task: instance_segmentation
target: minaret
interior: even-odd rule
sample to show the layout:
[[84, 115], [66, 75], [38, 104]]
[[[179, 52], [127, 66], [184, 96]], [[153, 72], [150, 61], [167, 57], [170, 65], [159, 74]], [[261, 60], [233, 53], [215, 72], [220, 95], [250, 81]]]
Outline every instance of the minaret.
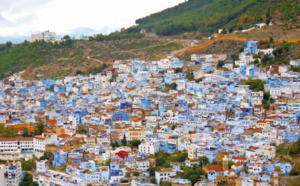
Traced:
[[229, 168], [229, 160], [226, 155], [225, 155], [222, 160], [223, 162], [223, 167], [224, 171], [228, 170]]

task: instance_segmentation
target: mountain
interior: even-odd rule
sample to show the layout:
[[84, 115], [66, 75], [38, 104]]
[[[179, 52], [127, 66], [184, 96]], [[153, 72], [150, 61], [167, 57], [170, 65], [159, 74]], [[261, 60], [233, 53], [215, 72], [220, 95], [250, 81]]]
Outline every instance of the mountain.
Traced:
[[176, 6], [140, 19], [135, 20], [137, 25], [126, 30], [129, 32], [138, 32], [142, 29], [144, 29], [148, 32], [153, 32], [162, 35], [173, 35], [191, 31], [199, 31], [204, 34], [210, 34], [217, 31], [217, 29], [224, 28], [231, 30], [240, 29], [251, 26], [255, 23], [260, 22], [268, 22], [274, 19], [281, 21], [292, 23], [292, 24], [299, 23], [300, 7], [300, 0], [222, 0], [190, 0]]
[[25, 40], [29, 41], [30, 39], [30, 37], [26, 36], [19, 36], [15, 37], [0, 37], [0, 44], [3, 44], [9, 41], [16, 44], [24, 42]]

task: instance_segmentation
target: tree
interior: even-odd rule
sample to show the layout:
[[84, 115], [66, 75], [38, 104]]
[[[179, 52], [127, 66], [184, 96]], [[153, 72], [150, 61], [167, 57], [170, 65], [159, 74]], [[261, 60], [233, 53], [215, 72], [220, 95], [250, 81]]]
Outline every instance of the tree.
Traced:
[[191, 181], [193, 186], [201, 177], [202, 177], [206, 175], [202, 168], [202, 166], [197, 166], [191, 167], [187, 166], [183, 166], [183, 173], [182, 177], [185, 179], [187, 179]]
[[47, 90], [51, 92], [54, 92], [54, 85], [51, 85]]
[[12, 49], [12, 42], [11, 41], [7, 41], [5, 45], [7, 49]]
[[23, 43], [23, 46], [27, 46], [29, 43], [26, 39]]
[[7, 127], [6, 128], [4, 124], [0, 124], [0, 137], [14, 137], [18, 135], [18, 130], [17, 130], [11, 126]]
[[131, 173], [130, 172], [126, 172], [125, 177], [129, 178], [131, 175]]
[[160, 70], [159, 72], [160, 74], [164, 74], [164, 70]]
[[122, 146], [126, 146], [127, 144], [127, 140], [125, 134], [124, 135], [122, 141], [121, 139], [121, 144]]
[[259, 60], [257, 59], [256, 60], [255, 58], [254, 63], [258, 68], [260, 65]]
[[205, 156], [202, 156], [198, 158], [199, 162], [201, 167], [208, 164], [209, 163], [209, 159]]
[[107, 68], [108, 66], [105, 62], [102, 66], [103, 69]]
[[23, 127], [22, 130], [22, 136], [24, 137], [28, 137], [29, 136], [28, 129], [27, 127]]
[[44, 124], [43, 123], [39, 123], [37, 126], [37, 134], [40, 135], [44, 132]]
[[82, 73], [82, 71], [81, 70], [77, 70], [76, 73], [76, 75], [81, 75]]
[[29, 171], [30, 171], [36, 168], [36, 164], [35, 164], [34, 160], [29, 160], [31, 161], [23, 161], [21, 162], [22, 166], [22, 170]]
[[253, 17], [249, 17], [247, 21], [252, 24], [256, 23], [255, 22], [255, 18]]
[[264, 23], [267, 19], [267, 18], [266, 14], [263, 14], [261, 18]]
[[139, 140], [131, 140], [128, 145], [129, 147], [133, 148], [137, 148], [141, 143], [141, 141]]
[[177, 155], [177, 161], [182, 162], [183, 162], [187, 159], [188, 155], [185, 151], [184, 153], [181, 153]]
[[39, 160], [48, 160], [49, 158], [47, 153], [45, 151], [43, 155], [43, 156], [40, 157]]
[[190, 80], [194, 80], [194, 76], [193, 72], [188, 72], [186, 77]]
[[260, 79], [251, 79], [244, 82], [245, 85], [249, 85], [249, 89], [253, 90], [254, 91], [264, 91], [264, 81]]
[[182, 73], [183, 71], [183, 69], [181, 68], [176, 68], [175, 71], [175, 73]]
[[246, 24], [248, 21], [248, 16], [245, 14], [241, 16], [240, 20], [241, 24]]
[[33, 182], [33, 178], [31, 174], [26, 172], [22, 181], [22, 182], [19, 183], [19, 186], [37, 186], [39, 185], [35, 182]]
[[296, 72], [300, 72], [300, 66], [296, 66], [298, 67], [294, 67], [293, 66], [292, 71]]
[[176, 90], [178, 85], [176, 84], [178, 83], [173, 83], [170, 85], [172, 90]]
[[149, 175], [151, 176], [155, 176], [155, 172], [156, 168], [154, 167], [149, 167], [148, 172], [149, 170]]
[[150, 182], [154, 184], [157, 184], [157, 181], [155, 177], [151, 177]]
[[112, 147], [114, 148], [119, 147], [119, 143], [116, 141], [112, 141], [111, 144]]
[[218, 61], [217, 65], [217, 69], [221, 69], [225, 64], [224, 61]]
[[135, 177], [139, 176], [139, 172], [133, 172], [133, 176], [137, 176]]
[[71, 40], [71, 37], [68, 35], [66, 35], [62, 38], [65, 40]]
[[176, 129], [177, 125], [172, 125], [171, 129], [174, 130]]
[[268, 101], [270, 98], [270, 93], [266, 92], [264, 92], [263, 97], [264, 100]]
[[229, 161], [229, 165], [228, 163], [229, 167], [230, 170], [231, 166], [235, 164], [233, 161]]
[[206, 78], [204, 77], [200, 77], [202, 78], [199, 78], [194, 81], [199, 82], [204, 81], [202, 80]]
[[62, 43], [63, 46], [70, 46], [72, 43], [71, 37], [68, 35], [66, 35], [63, 37], [64, 41]]
[[79, 127], [77, 131], [77, 133], [82, 134], [86, 134], [86, 129], [82, 127]]

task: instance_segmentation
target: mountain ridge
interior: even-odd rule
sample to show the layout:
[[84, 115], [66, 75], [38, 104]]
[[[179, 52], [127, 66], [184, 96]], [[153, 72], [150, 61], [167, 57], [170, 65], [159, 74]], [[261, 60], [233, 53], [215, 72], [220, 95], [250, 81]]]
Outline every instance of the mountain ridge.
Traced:
[[300, 4], [299, 0], [287, 0], [283, 1], [279, 0], [190, 0], [176, 6], [148, 16], [136, 20], [136, 26], [127, 29], [128, 32], [138, 32], [144, 28], [147, 32], [153, 32], [162, 35], [174, 35], [192, 31], [198, 31], [204, 34], [208, 35], [217, 31], [217, 29], [224, 28], [231, 30], [236, 30], [249, 27], [259, 22], [269, 22], [274, 19], [281, 21], [290, 22], [294, 24], [300, 22], [297, 18], [300, 14]]

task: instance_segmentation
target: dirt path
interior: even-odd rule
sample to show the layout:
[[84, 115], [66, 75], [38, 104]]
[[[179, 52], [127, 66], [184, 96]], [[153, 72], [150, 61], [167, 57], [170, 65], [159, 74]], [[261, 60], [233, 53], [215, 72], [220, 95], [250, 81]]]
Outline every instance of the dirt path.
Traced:
[[[250, 40], [263, 41], [269, 41], [269, 38], [261, 38], [243, 37], [237, 37], [225, 35], [221, 35], [203, 44], [197, 46], [191, 47], [177, 54], [177, 56], [181, 56], [187, 53], [194, 52], [205, 49], [211, 45], [218, 41], [222, 41], [226, 40], [233, 41], [245, 42]], [[292, 43], [296, 43], [300, 42], [300, 38], [281, 39], [278, 39], [274, 38], [274, 42], [279, 43], [285, 42]]]
[[93, 60], [96, 61], [100, 63], [103, 63], [103, 61], [93, 58], [92, 58], [89, 56], [87, 56], [88, 61], [89, 60]]
[[179, 50], [173, 51], [172, 50], [171, 55], [174, 56], [185, 51], [191, 47], [186, 47]]

